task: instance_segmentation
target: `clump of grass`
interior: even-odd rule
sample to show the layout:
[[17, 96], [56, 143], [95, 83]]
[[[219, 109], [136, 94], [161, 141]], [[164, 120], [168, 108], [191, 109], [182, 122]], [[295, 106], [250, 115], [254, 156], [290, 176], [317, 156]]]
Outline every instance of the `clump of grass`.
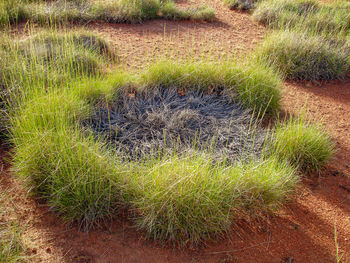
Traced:
[[15, 23], [28, 20], [42, 24], [78, 23], [87, 23], [93, 21], [103, 21], [117, 23], [141, 23], [147, 20], [162, 18], [177, 20], [182, 20], [186, 19], [211, 21], [215, 16], [214, 12], [211, 8], [204, 6], [196, 8], [184, 9], [179, 9], [172, 1], [150, 0], [120, 0], [96, 1], [92, 0], [82, 1], [69, 0], [43, 1], [34, 1], [18, 0], [12, 1], [6, 0], [0, 7], [0, 26], [4, 26]]
[[318, 170], [324, 166], [333, 156], [335, 151], [335, 147], [334, 143], [328, 134], [323, 131], [320, 127], [310, 124], [301, 117], [299, 118], [291, 118], [278, 124], [277, 125], [272, 135], [271, 141], [269, 144], [271, 153], [278, 156], [283, 160], [288, 160], [293, 165], [307, 172]]
[[279, 108], [280, 92], [279, 87], [281, 83], [280, 76], [267, 67], [261, 64], [240, 65], [233, 63], [224, 63], [218, 64], [202, 62], [190, 63], [183, 63], [162, 61], [152, 65], [142, 74], [142, 81], [148, 87], [160, 87], [164, 88], [175, 87], [186, 90], [199, 90], [207, 92], [211, 90], [222, 90], [224, 95], [230, 100], [238, 100], [245, 106], [270, 113], [277, 111]]
[[185, 9], [180, 9], [176, 6], [174, 2], [168, 2], [161, 6], [159, 15], [163, 18], [170, 20], [195, 20], [212, 21], [215, 17], [215, 15], [214, 10], [206, 6], [201, 6], [197, 8]]
[[74, 76], [79, 76], [94, 75], [102, 73], [102, 67], [115, 59], [114, 53], [110, 48], [107, 42], [99, 37], [90, 33], [84, 32], [72, 32], [68, 33], [48, 32], [43, 32], [27, 39], [19, 41], [8, 38], [3, 38], [0, 44], [1, 61], [0, 66], [0, 85], [7, 93], [16, 88], [23, 87], [23, 83], [29, 84], [41, 81], [47, 82], [64, 81], [68, 81]]
[[95, 13], [99, 20], [111, 22], [121, 23], [125, 22], [132, 23], [139, 23], [148, 20], [157, 18], [161, 5], [160, 0], [123, 0], [119, 1], [113, 0], [107, 1], [101, 1], [96, 3], [92, 8], [93, 12]]
[[289, 79], [296, 80], [327, 80], [344, 78], [350, 71], [350, 44], [345, 41], [330, 41], [324, 37], [302, 33], [287, 31], [277, 31], [268, 36], [255, 53], [257, 58], [261, 63], [265, 63], [271, 66], [275, 66], [280, 71]]
[[99, 20], [118, 23], [140, 23], [144, 21], [159, 18], [163, 18], [173, 20], [200, 20], [211, 21], [215, 16], [214, 10], [206, 6], [198, 7], [199, 8], [182, 9], [178, 8], [173, 1], [149, 0], [123, 0], [119, 1], [113, 0], [106, 1], [101, 1], [92, 4], [90, 13], [92, 14], [94, 20]]
[[343, 3], [337, 3], [330, 5], [321, 5], [315, 1], [311, 0], [300, 0], [296, 1], [263, 1], [259, 3], [252, 16], [258, 21], [272, 28], [285, 29], [285, 28], [311, 32], [316, 33], [334, 34], [336, 33], [347, 34], [350, 28], [350, 9], [349, 4]]
[[180, 152], [196, 149], [210, 153], [213, 159], [218, 160], [224, 159], [230, 162], [260, 155], [266, 135], [263, 130], [257, 127], [259, 122], [252, 114], [250, 110], [244, 109], [238, 102], [229, 102], [219, 94], [207, 94], [200, 92], [190, 91], [180, 96], [175, 88], [159, 90], [157, 89], [144, 92], [137, 92], [132, 99], [126, 93], [105, 105], [97, 105], [96, 109], [89, 119], [84, 122], [84, 126], [91, 128], [94, 134], [106, 138], [110, 145], [117, 150], [118, 156], [123, 157], [127, 160], [136, 160], [145, 156], [160, 155], [167, 152]]
[[21, 106], [11, 117], [11, 133], [12, 141], [15, 147], [15, 153], [13, 159], [15, 174], [25, 180], [35, 194], [39, 197], [47, 200], [50, 206], [69, 222], [75, 221], [79, 222], [82, 228], [87, 229], [93, 225], [115, 214], [115, 210], [118, 206], [118, 186], [116, 179], [121, 170], [117, 168], [117, 163], [112, 158], [94, 138], [85, 136], [78, 129], [74, 129], [76, 123], [88, 113], [88, 107], [74, 93], [58, 94], [54, 92], [47, 95], [34, 95], [28, 104]]
[[103, 40], [99, 37], [90, 33], [84, 32], [79, 33], [68, 33], [64, 34], [50, 33], [42, 33], [26, 41], [19, 43], [19, 48], [30, 62], [40, 65], [44, 65], [46, 68], [53, 67], [53, 71], [57, 71], [62, 74], [69, 72], [75, 75], [93, 75], [100, 74], [102, 71], [101, 64], [103, 63], [103, 59], [114, 58], [114, 55], [107, 42]]
[[230, 8], [230, 9], [234, 10], [238, 10], [243, 11], [250, 10], [254, 9], [256, 5], [259, 0], [223, 0], [224, 4]]
[[27, 13], [25, 11], [23, 7], [24, 1], [22, 0], [4, 0], [0, 2], [0, 28], [8, 26], [9, 24], [18, 23], [24, 21], [28, 19]]
[[231, 167], [220, 164], [214, 163], [207, 156], [195, 155], [180, 158], [176, 156], [147, 165], [141, 169], [138, 165], [128, 177], [127, 198], [135, 208], [135, 219], [139, 227], [147, 232], [149, 236], [157, 240], [166, 240], [183, 245], [188, 243], [195, 244], [211, 237], [220, 237], [223, 233], [228, 232], [235, 216], [246, 208], [254, 210], [254, 207], [261, 209], [271, 208], [283, 201], [298, 180], [294, 173], [294, 169], [288, 165], [271, 159], [261, 162], [251, 162], [247, 164], [237, 164]]
[[70, 23], [87, 23], [94, 19], [93, 15], [90, 10], [91, 6], [89, 1], [59, 0], [54, 1], [48, 1], [32, 2], [27, 4], [23, 4], [23, 9], [26, 14], [27, 20], [33, 22], [39, 23], [42, 25], [52, 25]]
[[[74, 79], [78, 77], [102, 75], [104, 65], [108, 65], [115, 60], [115, 56], [113, 52], [109, 47], [108, 43], [97, 36], [90, 33], [82, 32], [59, 33], [57, 32], [43, 32], [33, 37], [20, 41], [5, 37], [1, 39], [0, 48], [0, 84], [1, 122], [0, 133], [4, 136], [7, 132], [7, 109], [11, 103], [11, 108], [15, 107], [14, 103], [19, 104], [26, 100], [29, 94], [26, 90], [31, 90], [33, 86], [41, 87], [45, 90], [48, 85], [56, 86], [70, 83]], [[23, 101], [11, 101], [15, 97], [22, 100]]]

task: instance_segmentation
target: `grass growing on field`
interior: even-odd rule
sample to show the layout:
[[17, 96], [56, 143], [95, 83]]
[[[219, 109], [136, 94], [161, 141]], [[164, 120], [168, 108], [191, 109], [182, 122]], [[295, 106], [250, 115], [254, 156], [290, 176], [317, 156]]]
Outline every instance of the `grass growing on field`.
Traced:
[[258, 21], [270, 27], [280, 29], [296, 29], [315, 33], [330, 34], [349, 34], [350, 26], [350, 6], [349, 2], [336, 2], [330, 5], [322, 5], [313, 0], [300, 0], [296, 1], [284, 0], [280, 0], [276, 1], [263, 1], [258, 4], [252, 16]]
[[168, 1], [161, 6], [160, 11], [158, 14], [161, 17], [165, 19], [172, 20], [197, 20], [210, 21], [214, 20], [215, 16], [213, 9], [207, 6], [200, 6], [196, 8], [180, 9], [176, 6], [174, 2], [170, 1]]
[[288, 79], [297, 80], [322, 80], [341, 79], [346, 77], [350, 72], [350, 44], [349, 40], [350, 26], [350, 6], [348, 2], [341, 1], [327, 5], [323, 5], [313, 0], [300, 0], [296, 1], [284, 0], [273, 1], [267, 0], [258, 3], [253, 15], [256, 20], [269, 27], [278, 30], [270, 34], [258, 48], [256, 52], [257, 56], [261, 63], [265, 63], [276, 68], [285, 75]]
[[239, 10], [243, 11], [248, 10], [252, 10], [254, 9], [256, 5], [259, 0], [223, 0], [224, 4], [230, 8], [230, 9], [235, 10]]
[[[199, 90], [206, 92], [219, 91], [230, 101], [234, 100], [241, 101], [244, 106], [258, 111], [271, 113], [278, 111], [280, 76], [268, 68], [257, 64], [240, 64], [236, 62], [218, 64], [161, 62], [149, 67], [147, 71], [134, 75], [125, 73], [109, 74], [103, 71], [76, 70], [87, 66], [75, 56], [77, 50], [86, 52], [89, 57], [95, 58], [97, 69], [109, 61], [111, 54], [106, 55], [104, 42], [91, 37], [86, 41], [78, 35], [59, 36], [55, 32], [53, 37], [35, 37], [25, 42], [16, 42], [12, 45], [0, 45], [10, 56], [2, 58], [5, 66], [12, 63], [21, 70], [9, 72], [9, 67], [2, 71], [4, 87], [8, 90], [7, 119], [10, 139], [13, 145], [13, 168], [37, 197], [45, 199], [52, 209], [68, 222], [76, 222], [85, 230], [117, 215], [120, 207], [129, 208], [132, 220], [152, 238], [182, 244], [195, 244], [212, 237], [219, 237], [228, 230], [238, 213], [274, 209], [287, 199], [298, 180], [294, 163], [289, 164], [290, 156], [272, 154], [259, 159], [239, 160], [235, 163], [213, 161], [212, 156], [196, 152], [161, 156], [157, 159], [144, 157], [141, 161], [124, 162], [101, 138], [94, 137], [90, 131], [82, 128], [81, 123], [101, 104], [107, 104], [125, 93], [129, 88], [142, 89], [178, 87], [184, 91]], [[63, 79], [59, 78], [62, 74], [61, 64], [56, 61], [66, 61], [67, 57], [69, 62]], [[47, 50], [47, 43], [61, 43], [58, 48]], [[303, 144], [309, 147], [313, 142], [312, 136]], [[29, 67], [21, 69], [19, 61], [28, 63]], [[38, 46], [45, 47], [43, 52], [38, 52]]]
[[237, 215], [246, 210], [258, 210], [276, 208], [292, 190], [298, 179], [293, 168], [287, 164], [273, 159], [254, 161], [246, 163], [238, 163], [230, 167], [214, 162], [207, 156], [196, 155], [180, 157], [176, 156], [143, 165], [137, 165], [133, 172], [128, 178], [128, 197], [135, 208], [135, 219], [139, 227], [145, 230], [148, 235], [156, 240], [170, 241], [182, 244], [194, 244], [212, 237], [218, 238], [230, 230], [231, 225]]
[[6, 0], [0, 4], [0, 27], [25, 21], [37, 22], [41, 24], [72, 23], [87, 23], [93, 21], [101, 21], [119, 23], [140, 23], [144, 21], [158, 18], [162, 18], [174, 20], [183, 20], [185, 19], [210, 21], [214, 19], [215, 15], [214, 11], [208, 6], [202, 6], [190, 9], [179, 9], [172, 1], [150, 0], [113, 0], [103, 1], [83, 0], [79, 1], [69, 0], [44, 1], [40, 0], [36, 1], [20, 0]]
[[271, 136], [272, 136], [270, 144], [270, 150], [273, 154], [278, 156], [281, 160], [287, 160], [294, 166], [308, 172], [311, 171], [318, 170], [324, 166], [333, 156], [335, 152], [335, 145], [330, 136], [321, 128], [311, 124], [302, 117], [298, 118], [290, 118], [289, 120], [283, 121], [276, 125], [275, 129]]
[[38, 91], [41, 87], [46, 90], [46, 86], [69, 83], [74, 79], [79, 77], [103, 74], [104, 68], [116, 59], [107, 42], [95, 35], [84, 31], [78, 32], [72, 32], [64, 34], [45, 31], [35, 36], [24, 40], [14, 42], [4, 35], [2, 35], [0, 53], [0, 109], [3, 113], [1, 116], [1, 125], [0, 129], [2, 135], [6, 127], [7, 120], [6, 113], [6, 104], [14, 108], [14, 103], [20, 104], [22, 101], [13, 101], [12, 93], [18, 93], [15, 99], [27, 100], [30, 93], [25, 90], [36, 86]]
[[219, 64], [209, 63], [182, 63], [162, 61], [152, 65], [143, 73], [142, 78], [143, 82], [149, 87], [160, 87], [165, 88], [176, 87], [180, 87], [185, 90], [194, 89], [205, 91], [216, 90], [223, 90], [223, 95], [230, 100], [237, 100], [246, 106], [254, 109], [257, 111], [264, 111], [271, 113], [278, 111], [279, 108], [281, 79], [279, 75], [272, 71], [271, 69], [260, 64], [252, 64], [242, 65], [232, 62], [224, 62]]
[[350, 71], [350, 42], [345, 40], [330, 40], [325, 37], [290, 31], [279, 31], [271, 34], [265, 40], [257, 49], [255, 53], [258, 60], [271, 66], [275, 66], [278, 70], [284, 74], [286, 78], [296, 80], [320, 80], [343, 79]]
[[39, 83], [56, 83], [63, 82], [68, 83], [73, 78], [80, 76], [97, 75], [102, 74], [104, 67], [116, 59], [116, 57], [107, 43], [99, 37], [90, 33], [83, 31], [79, 32], [61, 33], [45, 31], [34, 36], [24, 40], [14, 42], [3, 35], [0, 52], [2, 55], [0, 58], [0, 86], [5, 93], [12, 92], [19, 88], [23, 89]]

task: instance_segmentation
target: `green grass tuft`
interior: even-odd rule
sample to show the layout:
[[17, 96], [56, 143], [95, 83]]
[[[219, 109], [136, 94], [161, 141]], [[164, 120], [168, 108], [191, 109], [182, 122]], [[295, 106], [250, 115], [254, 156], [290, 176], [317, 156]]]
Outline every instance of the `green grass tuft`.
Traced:
[[350, 42], [338, 41], [335, 40], [331, 41], [323, 37], [312, 35], [305, 33], [300, 33], [288, 31], [277, 31], [268, 36], [255, 53], [258, 60], [262, 63], [266, 63], [267, 65], [274, 66], [289, 79], [296, 80], [320, 80], [343, 79], [350, 71]]
[[58, 212], [67, 222], [77, 221], [85, 230], [104, 219], [114, 215], [120, 195], [118, 195], [118, 184], [115, 180], [119, 173], [115, 162], [110, 154], [103, 150], [102, 144], [96, 142], [94, 138], [84, 135], [76, 126], [80, 119], [86, 118], [90, 108], [73, 93], [59, 94], [53, 92], [44, 96], [37, 95], [26, 105], [22, 105], [11, 118], [11, 129], [15, 153], [13, 159], [15, 173], [26, 181], [36, 196], [46, 199], [52, 208]]
[[279, 108], [280, 92], [279, 88], [281, 83], [279, 75], [274, 73], [271, 69], [260, 64], [239, 65], [234, 63], [226, 63], [216, 64], [203, 62], [189, 63], [185, 63], [181, 64], [176, 62], [169, 62], [163, 61], [150, 66], [142, 76], [143, 82], [147, 87], [161, 87], [165, 88], [172, 87], [177, 87], [181, 89], [187, 90], [191, 89], [207, 91], [216, 90], [223, 90], [223, 94], [230, 100], [235, 100], [239, 101], [246, 106], [252, 108], [270, 113], [276, 112]]
[[270, 145], [270, 150], [273, 155], [277, 155], [280, 159], [289, 161], [293, 165], [307, 172], [318, 170], [324, 166], [333, 156], [335, 152], [335, 147], [334, 143], [328, 134], [326, 133], [320, 128], [307, 122], [302, 118], [295, 119], [290, 119], [277, 125], [272, 135], [272, 139]]
[[283, 0], [273, 1], [263, 1], [258, 4], [253, 14], [255, 19], [263, 24], [273, 28], [284, 29], [289, 29], [327, 34], [347, 34], [350, 29], [350, 5], [345, 2], [337, 2], [330, 5], [321, 5], [317, 2], [313, 0], [297, 0], [299, 1]]
[[51, 25], [71, 23], [88, 23], [94, 21], [101, 21], [117, 23], [141, 23], [147, 20], [162, 18], [177, 20], [186, 20], [184, 19], [212, 21], [215, 16], [214, 10], [206, 6], [187, 9], [181, 9], [175, 6], [174, 2], [170, 1], [152, 0], [111, 0], [103, 1], [87, 0], [83, 1], [67, 0], [44, 1], [40, 0], [36, 1], [18, 0], [6, 0], [0, 4], [0, 27], [4, 27], [24, 21], [30, 21], [39, 23], [43, 25]]
[[92, 12], [97, 18], [99, 20], [117, 23], [125, 23], [123, 22], [132, 23], [140, 23], [146, 20], [156, 19], [161, 6], [160, 0], [122, 0], [118, 1], [114, 0], [110, 0], [108, 1], [100, 1], [92, 6]]
[[174, 2], [168, 2], [163, 5], [162, 6], [160, 10], [160, 16], [163, 18], [170, 20], [194, 20], [213, 21], [215, 17], [215, 13], [214, 13], [213, 9], [210, 8], [206, 6], [202, 6], [195, 8], [182, 10], [182, 9], [177, 8]]
[[26, 21], [28, 18], [27, 14], [23, 7], [24, 2], [22, 1], [24, 0], [2, 0], [0, 3], [0, 28], [8, 26], [10, 24], [18, 23], [24, 21]]
[[68, 83], [74, 77], [80, 76], [97, 75], [101, 74], [104, 66], [115, 60], [116, 57], [106, 41], [95, 35], [83, 31], [66, 33], [50, 32], [45, 31], [26, 40], [18, 41], [5, 37], [1, 40], [0, 47], [0, 62], [0, 87], [7, 92], [13, 92], [14, 89], [24, 88], [35, 83], [40, 86], [38, 83], [57, 82], [64, 82]]
[[220, 164], [214, 164], [207, 156], [193, 155], [180, 158], [176, 156], [156, 162], [141, 168], [137, 164], [132, 174], [128, 176], [128, 193], [127, 197], [135, 208], [135, 219], [141, 229], [145, 230], [148, 235], [156, 240], [164, 240], [183, 245], [187, 243], [194, 244], [212, 237], [220, 237], [223, 233], [228, 232], [236, 215], [245, 210], [264, 209], [275, 208], [290, 193], [298, 179], [294, 173], [294, 169], [288, 165], [271, 159], [262, 162], [238, 163], [230, 167]]
[[24, 40], [19, 41], [6, 37], [2, 38], [0, 42], [0, 105], [1, 115], [0, 136], [6, 134], [8, 118], [7, 110], [15, 107], [26, 101], [30, 93], [38, 91], [41, 86], [44, 91], [48, 86], [67, 85], [74, 79], [84, 77], [100, 76], [104, 74], [104, 67], [112, 62], [116, 61], [115, 57], [107, 42], [95, 35], [83, 31], [66, 33], [50, 32], [44, 31], [44, 32]]

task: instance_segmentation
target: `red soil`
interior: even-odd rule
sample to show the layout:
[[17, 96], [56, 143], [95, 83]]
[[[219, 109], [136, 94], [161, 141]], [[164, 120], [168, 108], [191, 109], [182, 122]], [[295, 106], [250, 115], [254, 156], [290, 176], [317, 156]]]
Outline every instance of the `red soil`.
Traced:
[[[67, 227], [45, 206], [30, 198], [20, 184], [6, 168], [2, 174], [3, 182], [0, 187], [9, 189], [14, 199], [15, 210], [24, 231], [25, 242], [29, 248], [28, 254], [32, 256], [29, 262], [148, 262], [153, 263], [174, 262], [217, 262], [260, 262], [264, 263], [297, 262], [317, 262], [321, 263], [336, 262], [336, 252], [334, 236], [335, 224], [338, 235], [338, 242], [343, 262], [350, 262], [350, 135], [350, 81], [318, 85], [295, 83], [285, 83], [283, 106], [285, 111], [298, 112], [307, 102], [308, 116], [311, 120], [322, 121], [337, 143], [338, 152], [336, 157], [325, 171], [304, 179], [296, 194], [288, 204], [274, 215], [262, 220], [249, 222], [245, 219], [238, 218], [232, 232], [223, 240], [210, 242], [201, 248], [191, 249], [183, 249], [163, 247], [145, 239], [143, 233], [134, 229], [131, 223], [124, 219], [116, 219], [101, 230], [95, 230], [88, 233], [79, 232], [76, 226]], [[127, 25], [95, 24], [89, 26], [109, 38], [119, 50], [122, 63], [131, 68], [142, 67], [151, 60], [155, 60], [155, 54], [165, 54], [164, 47], [178, 51], [180, 58], [191, 52], [195, 54], [211, 50], [214, 58], [225, 52], [231, 53], [238, 47], [242, 49], [241, 56], [253, 48], [255, 44], [264, 35], [264, 28], [253, 22], [247, 14], [230, 11], [222, 6], [221, 0], [206, 0], [216, 10], [218, 21], [213, 23], [171, 22], [161, 20], [148, 22], [142, 25]]]
[[[189, 21], [178, 22], [174, 21], [158, 20], [149, 21], [141, 25], [96, 23], [89, 25], [88, 28], [111, 40], [111, 44], [115, 47], [123, 65], [129, 68], [142, 68], [147, 64], [165, 56], [172, 58], [187, 59], [196, 59], [203, 57], [216, 61], [227, 58], [251, 49], [257, 42], [263, 38], [265, 32], [265, 28], [252, 21], [249, 14], [243, 13], [236, 13], [223, 6], [222, 0], [207, 0], [203, 2], [210, 6], [215, 10], [217, 19], [212, 23]], [[184, 6], [198, 6], [201, 2], [197, 0], [182, 1], [179, 5]]]

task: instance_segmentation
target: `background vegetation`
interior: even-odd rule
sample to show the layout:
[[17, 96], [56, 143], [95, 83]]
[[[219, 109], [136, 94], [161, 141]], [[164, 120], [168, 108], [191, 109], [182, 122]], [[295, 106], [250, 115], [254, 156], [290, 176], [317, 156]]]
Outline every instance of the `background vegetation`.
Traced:
[[158, 18], [162, 18], [174, 20], [183, 20], [185, 19], [210, 21], [214, 19], [215, 15], [214, 11], [207, 6], [201, 6], [191, 9], [180, 9], [170, 0], [110, 0], [106, 1], [74, 0], [57, 0], [53, 1], [35, 0], [5, 0], [0, 3], [0, 27], [9, 26], [7, 25], [28, 21], [36, 22], [44, 25], [51, 24], [74, 23], [87, 23], [93, 21], [101, 21], [117, 23], [140, 23], [144, 21]]
[[347, 76], [350, 72], [350, 44], [349, 40], [350, 32], [350, 7], [349, 2], [340, 1], [328, 5], [320, 4], [316, 1], [311, 0], [285, 1], [277, 0], [279, 1], [262, 1], [258, 3], [253, 13], [253, 17], [261, 23], [277, 31], [272, 32], [261, 45], [256, 52], [259, 60], [269, 65], [273, 65], [284, 74], [286, 78], [296, 80], [310, 80], [315, 81], [337, 79], [341, 79]]

